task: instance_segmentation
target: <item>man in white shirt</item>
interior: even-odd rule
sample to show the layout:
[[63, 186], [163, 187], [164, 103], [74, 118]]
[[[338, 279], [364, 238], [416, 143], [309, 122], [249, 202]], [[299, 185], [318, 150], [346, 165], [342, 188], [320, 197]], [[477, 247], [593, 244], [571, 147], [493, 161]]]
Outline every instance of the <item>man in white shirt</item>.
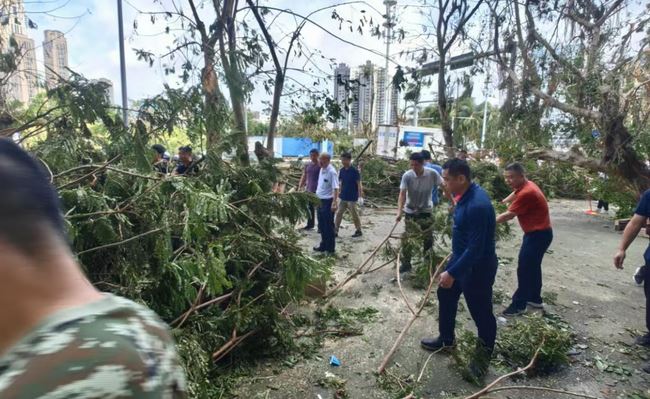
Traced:
[[[423, 249], [426, 254], [433, 246], [433, 213], [432, 190], [442, 184], [442, 178], [435, 170], [424, 168], [424, 158], [421, 152], [411, 154], [410, 159], [411, 170], [404, 173], [401, 181], [398, 202], [398, 212], [396, 220], [401, 221], [402, 217], [406, 215], [404, 239], [416, 237], [424, 239]], [[400, 273], [409, 272], [411, 268], [411, 259], [414, 245], [402, 245]]]
[[332, 254], [335, 252], [335, 239], [334, 216], [337, 209], [337, 200], [339, 193], [339, 183], [336, 169], [331, 164], [331, 156], [325, 152], [320, 155], [319, 160], [321, 168], [319, 175], [316, 195], [320, 200], [320, 204], [317, 215], [321, 236], [321, 241], [319, 246], [313, 247], [314, 251]]

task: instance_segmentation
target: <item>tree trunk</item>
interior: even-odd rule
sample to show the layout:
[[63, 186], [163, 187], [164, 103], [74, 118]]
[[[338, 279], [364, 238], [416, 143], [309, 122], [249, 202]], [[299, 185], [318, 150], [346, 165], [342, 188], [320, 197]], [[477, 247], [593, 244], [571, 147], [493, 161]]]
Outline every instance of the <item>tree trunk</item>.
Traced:
[[438, 75], [438, 106], [441, 122], [441, 126], [445, 143], [445, 150], [448, 156], [451, 158], [455, 157], [453, 134], [450, 111], [446, 91], [447, 88], [446, 83], [446, 54], [441, 50], [439, 59], [440, 65]]
[[227, 112], [225, 108], [225, 100], [218, 86], [218, 79], [215, 70], [215, 55], [214, 51], [204, 51], [204, 64], [201, 75], [201, 84], [204, 97], [206, 125], [206, 143], [208, 155], [220, 157], [219, 147], [220, 141], [220, 129], [225, 125], [225, 121], [227, 117]]
[[269, 123], [269, 127], [267, 137], [267, 142], [266, 149], [272, 154], [274, 154], [274, 143], [275, 133], [277, 128], [277, 124], [279, 116], [279, 111], [281, 98], [283, 90], [285, 79], [284, 74], [282, 70], [277, 70], [276, 74], [273, 97], [271, 112]]
[[604, 139], [605, 148], [603, 150], [602, 163], [606, 165], [612, 165], [620, 176], [631, 183], [639, 195], [650, 188], [650, 170], [645, 164], [637, 155], [632, 145], [633, 138], [624, 124], [624, 115], [617, 115], [608, 119], [604, 124], [606, 132]]

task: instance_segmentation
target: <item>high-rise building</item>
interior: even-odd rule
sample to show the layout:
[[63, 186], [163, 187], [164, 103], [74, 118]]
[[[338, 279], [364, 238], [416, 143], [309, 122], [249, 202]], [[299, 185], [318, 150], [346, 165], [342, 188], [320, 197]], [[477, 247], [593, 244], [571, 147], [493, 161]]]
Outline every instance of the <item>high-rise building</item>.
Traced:
[[374, 99], [375, 95], [374, 84], [374, 65], [368, 60], [365, 65], [360, 66], [355, 74], [355, 78], [357, 82], [355, 86], [355, 96], [352, 109], [352, 123], [355, 130], [361, 130], [363, 126], [372, 123], [372, 116], [375, 103]]
[[44, 37], [43, 48], [45, 71], [45, 82], [47, 88], [54, 88], [61, 80], [65, 80], [69, 77], [68, 64], [68, 57], [67, 42], [62, 32], [54, 30], [44, 30]]
[[2, 88], [2, 99], [19, 101], [26, 105], [37, 94], [38, 88], [37, 66], [36, 62], [34, 41], [27, 34], [27, 30], [30, 26], [31, 21], [26, 18], [22, 0], [0, 0], [0, 52], [5, 53], [15, 53], [17, 62], [16, 70], [9, 73], [9, 77], [0, 75], [0, 79], [7, 81]]
[[342, 110], [340, 119], [336, 123], [336, 127], [339, 129], [347, 129], [349, 121], [348, 114], [349, 114], [348, 109], [349, 106], [348, 101], [350, 94], [350, 68], [344, 63], [340, 63], [334, 72], [334, 89], [333, 91], [335, 100]]
[[[389, 76], [387, 81], [385, 72], [385, 68], [382, 67], [377, 69], [376, 78], [376, 85], [377, 111], [375, 114], [375, 124], [378, 125], [387, 123], [393, 125], [397, 123], [397, 112], [399, 104], [399, 94], [396, 87], [391, 84]], [[385, 117], [387, 109], [387, 85], [390, 85], [391, 94], [390, 95], [390, 120], [386, 121]]]

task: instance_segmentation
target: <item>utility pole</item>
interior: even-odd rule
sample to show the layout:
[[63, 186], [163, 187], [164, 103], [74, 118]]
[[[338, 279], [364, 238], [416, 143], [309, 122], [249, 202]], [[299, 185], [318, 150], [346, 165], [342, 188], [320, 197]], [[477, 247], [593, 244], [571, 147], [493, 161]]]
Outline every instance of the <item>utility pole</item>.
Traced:
[[121, 81], [122, 103], [122, 109], [124, 127], [128, 129], [128, 110], [127, 87], [126, 76], [125, 61], [124, 38], [123, 19], [122, 4], [122, 0], [117, 0], [118, 16], [119, 45], [120, 55], [120, 65]]
[[391, 86], [389, 80], [389, 69], [390, 47], [393, 23], [391, 14], [392, 8], [397, 4], [397, 0], [384, 0], [384, 4], [386, 5], [386, 20], [383, 25], [386, 27], [386, 45], [384, 79], [385, 77], [385, 104], [383, 104], [385, 110], [384, 121], [386, 125], [390, 125], [392, 112], [391, 107]]

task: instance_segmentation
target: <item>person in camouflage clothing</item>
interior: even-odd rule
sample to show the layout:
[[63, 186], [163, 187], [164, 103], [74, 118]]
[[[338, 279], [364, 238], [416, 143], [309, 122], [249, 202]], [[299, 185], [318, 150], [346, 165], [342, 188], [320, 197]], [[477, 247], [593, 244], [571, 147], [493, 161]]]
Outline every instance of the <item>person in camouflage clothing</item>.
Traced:
[[0, 399], [6, 399], [185, 398], [185, 377], [166, 325], [150, 310], [129, 300], [97, 291], [82, 273], [66, 242], [64, 224], [57, 194], [46, 178], [39, 164], [11, 141], [1, 138], [0, 145], [0, 255]]

